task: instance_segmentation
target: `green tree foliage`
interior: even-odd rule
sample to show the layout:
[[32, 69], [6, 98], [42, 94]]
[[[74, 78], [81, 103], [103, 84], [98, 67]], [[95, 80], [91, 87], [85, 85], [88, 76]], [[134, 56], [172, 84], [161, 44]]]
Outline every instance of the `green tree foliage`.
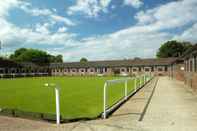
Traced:
[[48, 54], [47, 52], [35, 49], [31, 49], [21, 48], [19, 49], [17, 49], [14, 53], [10, 55], [10, 59], [15, 61], [18, 62], [32, 62], [38, 64], [45, 64], [53, 62], [63, 62], [62, 57], [61, 55], [55, 56]]
[[185, 51], [191, 47], [192, 47], [192, 44], [189, 42], [180, 42], [173, 40], [172, 41], [168, 41], [163, 44], [162, 44], [157, 53], [156, 56], [159, 58], [176, 57], [180, 57]]
[[83, 63], [88, 62], [87, 58], [84, 58], [84, 57], [80, 59], [80, 63], [81, 62]]
[[51, 54], [50, 58], [50, 62], [55, 63], [62, 63], [63, 61], [63, 56], [62, 55], [52, 56]]

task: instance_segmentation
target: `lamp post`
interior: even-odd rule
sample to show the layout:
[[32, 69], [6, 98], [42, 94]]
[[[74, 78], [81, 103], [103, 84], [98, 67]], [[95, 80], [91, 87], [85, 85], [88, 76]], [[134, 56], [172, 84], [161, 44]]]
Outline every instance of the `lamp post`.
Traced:
[[47, 87], [54, 87], [55, 91], [55, 95], [56, 105], [56, 124], [59, 125], [60, 123], [60, 101], [59, 97], [60, 95], [59, 90], [59, 86], [53, 83], [45, 83], [44, 85]]

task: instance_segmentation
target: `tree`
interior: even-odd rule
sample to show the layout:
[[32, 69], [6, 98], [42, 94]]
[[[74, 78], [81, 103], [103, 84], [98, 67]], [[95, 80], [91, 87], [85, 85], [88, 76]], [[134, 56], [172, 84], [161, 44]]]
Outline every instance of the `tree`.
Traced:
[[157, 53], [156, 56], [159, 58], [176, 57], [180, 57], [185, 51], [191, 47], [192, 47], [192, 44], [189, 42], [180, 42], [173, 40], [172, 41], [168, 41], [163, 44], [162, 44]]
[[18, 49], [14, 52], [15, 53], [10, 55], [10, 59], [11, 59], [17, 62], [31, 62], [37, 64], [47, 64], [53, 62], [63, 62], [62, 57], [61, 55], [55, 56], [48, 54], [47, 52], [35, 49], [31, 49], [21, 48], [19, 49]]
[[57, 55], [55, 61], [55, 62], [62, 63], [63, 61], [63, 56], [61, 55]]
[[84, 58], [84, 57], [80, 59], [80, 63], [81, 62], [83, 63], [88, 62], [87, 58]]
[[58, 55], [56, 56], [50, 55], [50, 62], [55, 63], [62, 63], [63, 61], [63, 56], [62, 55]]
[[15, 53], [10, 55], [10, 59], [15, 59], [28, 50], [25, 48], [22, 48], [18, 49], [14, 52]]

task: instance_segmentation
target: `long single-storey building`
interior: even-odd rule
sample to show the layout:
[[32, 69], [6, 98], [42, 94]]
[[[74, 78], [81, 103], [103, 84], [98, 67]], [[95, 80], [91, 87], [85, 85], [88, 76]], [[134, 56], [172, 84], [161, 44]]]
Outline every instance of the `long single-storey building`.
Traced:
[[41, 76], [45, 75], [60, 76], [82, 76], [86, 75], [93, 76], [101, 75], [99, 76], [114, 75], [130, 76], [134, 75], [146, 73], [152, 73], [156, 75], [168, 75], [169, 73], [169, 67], [173, 62], [177, 60], [177, 58], [171, 58], [149, 59], [143, 59], [135, 58], [137, 59], [117, 60], [96, 61], [82, 62], [60, 63], [50, 63], [52, 64], [42, 66], [31, 63], [16, 63], [12, 61], [1, 59], [0, 60], [0, 75], [1, 77], [5, 77], [12, 76], [12, 77], [19, 76]]
[[0, 58], [0, 78], [14, 77], [18, 77], [33, 76], [41, 76], [48, 75], [46, 76], [50, 75], [50, 70], [49, 65], [42, 65], [42, 66], [31, 63], [27, 62], [29, 63], [17, 63], [13, 61], [5, 59]]
[[147, 73], [151, 73], [151, 72], [156, 75], [168, 75], [169, 73], [169, 65], [178, 59], [176, 58], [170, 58], [150, 59], [143, 59], [135, 58], [137, 59], [119, 60], [115, 60], [97, 61], [81, 62], [61, 63], [52, 63], [50, 66], [51, 70], [51, 74], [55, 76], [61, 76], [66, 75], [70, 76], [81, 75], [121, 75], [123, 76], [140, 74]]

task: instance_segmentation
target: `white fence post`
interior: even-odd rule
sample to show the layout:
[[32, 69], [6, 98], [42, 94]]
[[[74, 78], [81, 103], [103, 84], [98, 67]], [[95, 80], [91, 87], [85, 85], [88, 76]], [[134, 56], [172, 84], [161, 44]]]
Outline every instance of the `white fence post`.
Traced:
[[106, 112], [106, 108], [107, 100], [106, 102], [107, 97], [106, 99], [107, 95], [106, 97], [107, 89], [106, 91], [107, 87], [107, 83], [105, 83], [104, 86], [104, 92], [103, 96], [104, 94], [103, 99], [103, 110], [104, 110], [103, 114], [103, 118], [106, 119], [106, 114], [107, 116]]
[[58, 87], [55, 88], [56, 102], [56, 122], [59, 126], [60, 122], [60, 104], [59, 95], [59, 91]]
[[127, 89], [128, 91], [127, 86], [127, 80], [125, 80], [125, 101], [127, 98]]
[[137, 77], [135, 77], [134, 85], [135, 83], [134, 87], [135, 85], [135, 93], [137, 90]]
[[139, 76], [140, 82], [140, 88], [142, 84], [141, 76]]
[[54, 87], [55, 94], [56, 108], [56, 124], [59, 125], [60, 123], [60, 99], [59, 86], [55, 84], [51, 83], [45, 83], [44, 86], [47, 87]]

